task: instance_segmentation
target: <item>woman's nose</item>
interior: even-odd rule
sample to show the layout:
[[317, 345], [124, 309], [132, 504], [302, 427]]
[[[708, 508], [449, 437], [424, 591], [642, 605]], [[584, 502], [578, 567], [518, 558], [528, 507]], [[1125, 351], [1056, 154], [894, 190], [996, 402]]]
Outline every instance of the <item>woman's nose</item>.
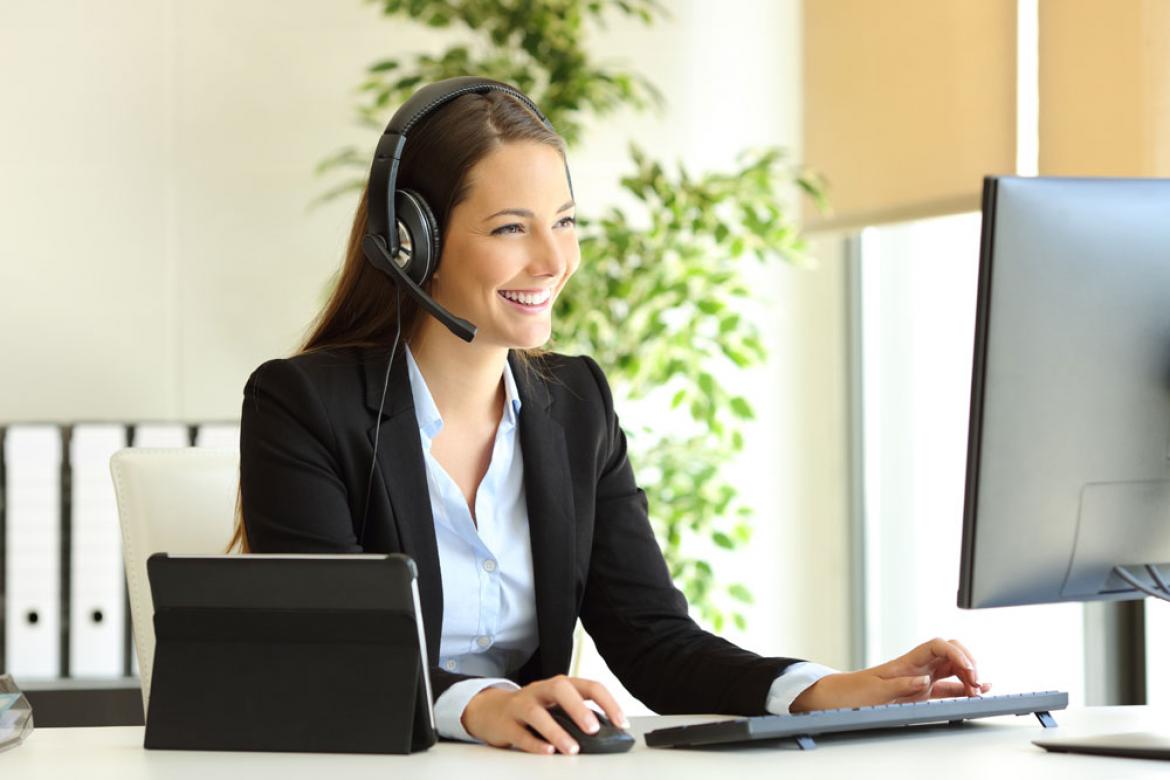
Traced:
[[566, 249], [553, 231], [544, 231], [536, 243], [535, 250], [528, 269], [531, 275], [556, 277], [563, 273], [567, 262]]

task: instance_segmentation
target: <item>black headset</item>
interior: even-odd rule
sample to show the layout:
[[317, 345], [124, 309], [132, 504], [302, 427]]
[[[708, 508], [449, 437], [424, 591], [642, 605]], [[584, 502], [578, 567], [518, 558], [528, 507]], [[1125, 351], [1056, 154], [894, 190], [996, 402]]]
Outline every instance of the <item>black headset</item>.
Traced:
[[[472, 341], [478, 331], [475, 325], [449, 312], [426, 293], [423, 287], [435, 273], [441, 253], [441, 226], [432, 209], [422, 195], [412, 190], [397, 188], [398, 169], [409, 131], [425, 117], [456, 98], [466, 94], [500, 91], [521, 100], [552, 132], [556, 131], [533, 101], [517, 89], [501, 82], [475, 77], [456, 77], [435, 82], [419, 89], [394, 114], [379, 141], [372, 164], [367, 194], [367, 232], [362, 241], [363, 254], [373, 266], [389, 276], [396, 286], [398, 300], [396, 333], [387, 367], [375, 429], [374, 443], [357, 542], [362, 546], [381, 427], [381, 419], [391, 370], [401, 336], [401, 291], [405, 291], [454, 334], [468, 342]], [[572, 184], [566, 159], [565, 169], [571, 196]]]
[[435, 272], [441, 254], [441, 227], [431, 207], [421, 195], [413, 190], [397, 188], [397, 178], [401, 157], [411, 129], [426, 116], [458, 97], [467, 94], [500, 91], [519, 99], [536, 114], [551, 131], [555, 130], [533, 101], [517, 89], [502, 82], [476, 77], [456, 77], [435, 82], [419, 89], [398, 109], [388, 124], [377, 146], [370, 173], [367, 204], [368, 224], [362, 243], [363, 254], [373, 266], [389, 276], [399, 288], [414, 297], [418, 303], [456, 335], [470, 343], [478, 330], [475, 325], [454, 315], [439, 304], [424, 291], [423, 287]]

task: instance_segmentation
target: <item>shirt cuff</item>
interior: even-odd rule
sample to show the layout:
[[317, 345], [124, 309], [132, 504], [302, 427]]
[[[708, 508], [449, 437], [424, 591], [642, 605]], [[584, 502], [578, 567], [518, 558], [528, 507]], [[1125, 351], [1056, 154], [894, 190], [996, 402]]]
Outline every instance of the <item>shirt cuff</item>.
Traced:
[[520, 686], [510, 680], [499, 678], [474, 678], [454, 683], [439, 696], [434, 705], [436, 728], [440, 737], [470, 742], [480, 742], [466, 731], [462, 723], [462, 715], [467, 705], [476, 694], [488, 687], [496, 687], [516, 691]]
[[786, 668], [770, 687], [766, 702], [766, 710], [773, 714], [789, 714], [791, 705], [801, 694], [824, 676], [838, 673], [838, 670], [812, 662], [798, 662]]

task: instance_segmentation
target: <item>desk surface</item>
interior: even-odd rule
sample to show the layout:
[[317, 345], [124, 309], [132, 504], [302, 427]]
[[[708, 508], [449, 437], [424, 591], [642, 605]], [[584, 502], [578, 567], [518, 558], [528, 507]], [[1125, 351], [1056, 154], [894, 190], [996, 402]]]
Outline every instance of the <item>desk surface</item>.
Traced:
[[1167, 711], [1144, 707], [1076, 708], [1054, 713], [1060, 728], [1044, 731], [1034, 717], [1000, 717], [966, 723], [957, 727], [919, 727], [876, 735], [848, 735], [818, 739], [818, 748], [805, 753], [788, 742], [683, 751], [646, 748], [640, 735], [653, 728], [709, 719], [690, 716], [632, 718], [632, 730], [639, 735], [637, 746], [627, 754], [588, 756], [538, 756], [468, 744], [443, 742], [423, 753], [405, 756], [149, 751], [142, 749], [143, 727], [38, 729], [19, 747], [0, 753], [0, 777], [27, 779], [73, 777], [91, 780], [244, 777], [254, 780], [334, 777], [387, 779], [409, 773], [412, 778], [466, 778], [476, 780], [585, 776], [605, 779], [672, 780], [723, 778], [734, 772], [743, 780], [753, 777], [863, 777], [871, 778], [944, 777], [950, 780], [1027, 777], [1093, 778], [1112, 777], [1168, 777], [1168, 762], [1048, 753], [1030, 743], [1041, 736], [1167, 730]]

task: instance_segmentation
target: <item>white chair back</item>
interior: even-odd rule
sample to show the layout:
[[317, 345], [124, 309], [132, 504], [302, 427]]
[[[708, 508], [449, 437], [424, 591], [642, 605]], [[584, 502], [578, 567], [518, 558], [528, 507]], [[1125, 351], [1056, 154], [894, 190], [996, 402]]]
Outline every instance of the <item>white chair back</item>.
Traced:
[[219, 554], [224, 552], [232, 534], [239, 473], [238, 451], [201, 448], [176, 448], [164, 449], [126, 448], [111, 456], [110, 466], [116, 494], [121, 528], [123, 554], [145, 714], [148, 707], [154, 648], [153, 607], [146, 567], [147, 557], [156, 552], [179, 554]]

